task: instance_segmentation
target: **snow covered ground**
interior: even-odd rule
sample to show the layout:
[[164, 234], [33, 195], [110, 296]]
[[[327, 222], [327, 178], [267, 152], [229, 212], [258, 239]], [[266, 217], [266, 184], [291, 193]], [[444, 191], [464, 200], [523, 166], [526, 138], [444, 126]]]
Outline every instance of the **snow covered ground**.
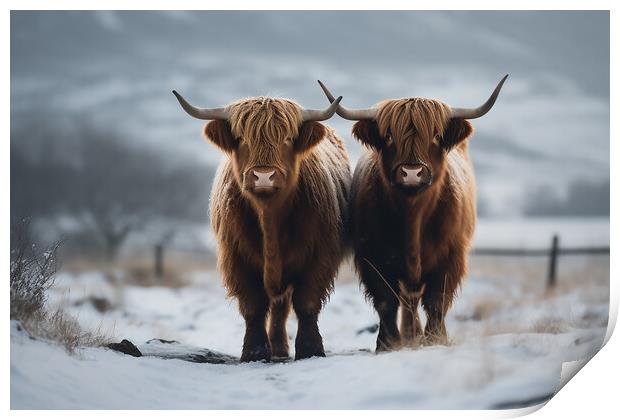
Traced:
[[473, 247], [493, 247], [546, 249], [550, 247], [552, 236], [557, 233], [560, 247], [596, 247], [609, 246], [610, 240], [610, 225], [609, 218], [599, 217], [564, 217], [544, 218], [529, 217], [525, 218], [504, 219], [484, 218], [477, 221], [473, 243]]
[[[376, 334], [366, 330], [377, 322], [376, 314], [365, 301], [353, 276], [345, 266], [336, 286], [335, 293], [321, 315], [320, 326], [328, 357], [287, 363], [228, 365], [212, 365], [148, 357], [136, 358], [101, 348], [82, 349], [70, 356], [59, 346], [31, 339], [13, 323], [11, 339], [11, 405], [12, 409], [185, 408], [488, 408], [530, 405], [553, 394], [558, 386], [562, 362], [588, 357], [600, 348], [606, 330], [608, 311], [608, 275], [569, 281], [553, 295], [546, 296], [537, 284], [515, 274], [512, 279], [478, 275], [468, 278], [447, 320], [451, 346], [435, 346], [377, 355], [373, 352]], [[100, 329], [118, 340], [126, 337], [147, 353], [146, 341], [153, 338], [176, 340], [184, 344], [239, 355], [243, 336], [243, 323], [234, 301], [226, 300], [216, 271], [201, 271], [189, 276], [187, 286], [177, 288], [129, 286], [99, 272], [76, 274], [60, 273], [50, 295], [50, 306], [60, 305], [77, 318], [85, 328]], [[98, 297], [112, 306], [101, 313], [96, 309], [90, 297]], [[296, 326], [292, 315], [288, 324], [292, 347]]]

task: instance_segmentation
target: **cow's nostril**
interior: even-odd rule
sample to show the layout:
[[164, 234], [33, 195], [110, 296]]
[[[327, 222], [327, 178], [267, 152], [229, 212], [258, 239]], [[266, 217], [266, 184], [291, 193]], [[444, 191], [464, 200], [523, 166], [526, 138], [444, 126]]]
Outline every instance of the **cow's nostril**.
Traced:
[[274, 183], [274, 181], [272, 178], [275, 173], [275, 169], [270, 172], [261, 172], [253, 169], [253, 173], [256, 178], [255, 183], [255, 187], [273, 187]]
[[424, 171], [424, 167], [420, 165], [413, 166], [403, 165], [401, 167], [402, 174], [401, 179], [402, 184], [406, 184], [413, 185], [421, 183], [423, 180]]

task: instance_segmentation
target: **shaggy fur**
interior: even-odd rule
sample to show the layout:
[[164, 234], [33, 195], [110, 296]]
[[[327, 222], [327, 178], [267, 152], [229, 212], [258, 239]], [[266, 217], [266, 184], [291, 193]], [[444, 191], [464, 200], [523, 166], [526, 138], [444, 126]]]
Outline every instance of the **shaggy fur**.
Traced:
[[[472, 133], [472, 126], [466, 120], [449, 118], [449, 108], [441, 102], [422, 98], [406, 98], [379, 103], [377, 120], [361, 120], [354, 125], [353, 135], [370, 148], [358, 163], [354, 174], [350, 203], [355, 264], [366, 292], [380, 316], [380, 327], [377, 342], [377, 351], [392, 349], [401, 345], [419, 343], [423, 337], [427, 342], [446, 342], [445, 316], [466, 272], [467, 256], [475, 224], [475, 184], [472, 164], [468, 156], [467, 139]], [[432, 172], [432, 184], [424, 190], [410, 194], [398, 189], [394, 182], [395, 169], [403, 163], [425, 162]], [[425, 310], [428, 320], [423, 335], [417, 311], [420, 300]], [[397, 313], [401, 306], [401, 329], [397, 325]]]
[[[218, 265], [229, 295], [238, 299], [240, 311], [247, 323], [242, 355], [242, 361], [269, 359], [273, 356], [286, 357], [288, 353], [286, 322], [292, 302], [299, 324], [295, 343], [296, 359], [324, 355], [322, 340], [317, 325], [318, 314], [329, 295], [346, 247], [347, 201], [351, 179], [349, 163], [343, 143], [330, 128], [316, 122], [302, 122], [299, 106], [289, 100], [260, 97], [237, 102], [229, 106], [231, 113], [230, 121], [211, 121], [205, 128], [206, 137], [227, 152], [229, 158], [218, 168], [211, 195], [211, 220], [218, 244]], [[259, 200], [243, 189], [245, 173], [254, 166], [267, 166], [277, 168], [284, 174], [284, 187], [268, 200]], [[266, 330], [266, 319], [269, 314], [269, 331]]]

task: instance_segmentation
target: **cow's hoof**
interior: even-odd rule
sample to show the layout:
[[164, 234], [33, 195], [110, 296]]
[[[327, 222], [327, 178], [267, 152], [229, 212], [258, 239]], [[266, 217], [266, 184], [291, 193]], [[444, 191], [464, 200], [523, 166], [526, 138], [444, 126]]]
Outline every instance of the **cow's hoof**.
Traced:
[[273, 332], [269, 340], [272, 358], [289, 358], [289, 351], [288, 338], [284, 329], [280, 329], [279, 331]]
[[375, 352], [379, 354], [380, 353], [384, 353], [389, 352], [394, 350], [394, 348], [383, 344], [378, 344], [376, 348]]
[[242, 362], [249, 362], [262, 361], [269, 362], [271, 359], [271, 352], [268, 346], [261, 346], [248, 349], [244, 348], [240, 360]]
[[309, 358], [314, 357], [326, 357], [322, 344], [317, 346], [302, 346], [296, 347], [295, 356], [295, 360], [300, 360]]
[[285, 359], [289, 358], [289, 355], [288, 350], [282, 349], [273, 349], [271, 353], [272, 359], [274, 358], [279, 359]]
[[384, 340], [378, 339], [377, 342], [376, 349], [376, 353], [381, 353], [399, 350], [403, 347], [402, 346], [401, 340], [397, 339], [391, 340], [388, 339]]

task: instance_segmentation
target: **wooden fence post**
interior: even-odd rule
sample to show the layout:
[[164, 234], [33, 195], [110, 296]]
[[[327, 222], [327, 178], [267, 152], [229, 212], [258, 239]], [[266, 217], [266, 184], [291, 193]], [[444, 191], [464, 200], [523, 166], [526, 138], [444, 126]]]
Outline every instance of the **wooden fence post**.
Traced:
[[163, 259], [164, 257], [163, 253], [164, 249], [162, 244], [157, 244], [155, 247], [155, 276], [159, 279], [163, 278], [164, 270], [164, 263]]
[[548, 272], [547, 285], [547, 291], [552, 289], [556, 286], [557, 280], [556, 282], [557, 270], [557, 264], [559, 245], [559, 238], [557, 234], [555, 234], [552, 240], [552, 244], [550, 252], [549, 268]]

